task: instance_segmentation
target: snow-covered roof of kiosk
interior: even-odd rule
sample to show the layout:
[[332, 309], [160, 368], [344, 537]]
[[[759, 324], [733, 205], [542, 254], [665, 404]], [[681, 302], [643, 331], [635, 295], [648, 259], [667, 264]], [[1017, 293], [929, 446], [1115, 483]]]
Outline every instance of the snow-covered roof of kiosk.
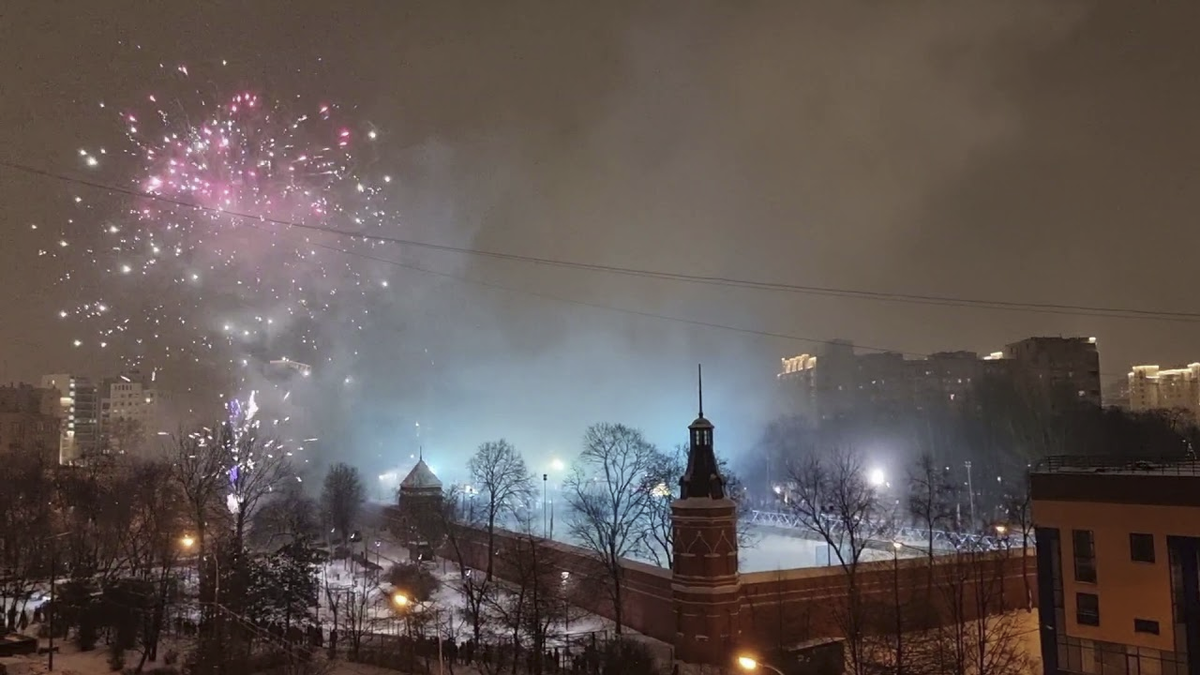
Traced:
[[439, 490], [443, 487], [442, 483], [423, 460], [421, 458], [406, 477], [401, 481], [400, 486], [402, 490], [430, 490], [435, 489]]

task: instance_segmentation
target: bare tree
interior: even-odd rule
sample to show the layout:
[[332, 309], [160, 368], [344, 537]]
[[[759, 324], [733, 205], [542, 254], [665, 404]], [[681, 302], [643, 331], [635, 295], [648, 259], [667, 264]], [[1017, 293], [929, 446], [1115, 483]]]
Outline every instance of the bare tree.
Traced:
[[346, 595], [346, 600], [343, 606], [343, 636], [349, 641], [350, 647], [351, 660], [358, 661], [364, 637], [372, 631], [375, 621], [372, 616], [372, 610], [378, 598], [378, 589], [373, 587], [369, 584], [367, 575], [362, 575], [362, 583], [351, 586]]
[[753, 511], [753, 507], [747, 498], [748, 490], [739, 472], [734, 471], [724, 457], [717, 457], [718, 470], [725, 483], [725, 493], [734, 502], [736, 509], [735, 513], [739, 524], [737, 531], [737, 544], [739, 549], [747, 549], [756, 547], [759, 542], [759, 534], [749, 527], [740, 525], [747, 522]]
[[303, 492], [302, 484], [287, 481], [280, 490], [276, 493], [259, 508], [251, 523], [250, 538], [251, 543], [259, 547], [266, 547], [276, 544], [285, 544], [300, 540], [315, 540], [320, 537], [321, 531], [318, 503]]
[[15, 455], [6, 459], [6, 486], [0, 493], [0, 626], [4, 626], [6, 620], [23, 609], [37, 581], [49, 574], [49, 548], [55, 544], [49, 537], [56, 524], [50, 506], [53, 498], [53, 487], [47, 467], [42, 462], [41, 453], [25, 456]]
[[564, 576], [557, 553], [543, 540], [527, 531], [504, 546], [497, 556], [506, 570], [505, 578], [509, 581], [504, 588], [490, 597], [489, 608], [497, 624], [505, 628], [514, 653], [526, 652], [532, 656], [528, 669], [531, 675], [541, 675], [545, 665], [542, 656], [553, 639], [561, 635], [570, 619], [571, 603], [568, 592], [571, 587], [569, 576]]
[[486, 577], [489, 582], [493, 577], [493, 559], [495, 552], [495, 531], [497, 521], [501, 514], [507, 512], [515, 514], [532, 493], [532, 477], [520, 453], [505, 439], [483, 443], [469, 461], [468, 466], [475, 487], [484, 501], [484, 511], [488, 540], [488, 557]]
[[171, 477], [179, 487], [185, 509], [196, 536], [199, 553], [203, 557], [208, 549], [208, 533], [210, 524], [216, 519], [222, 518], [221, 499], [228, 484], [228, 477], [222, 453], [214, 446], [212, 430], [205, 428], [187, 434], [179, 433], [171, 437], [171, 442], [166, 451], [171, 468]]
[[851, 451], [836, 450], [825, 457], [812, 455], [793, 464], [789, 471], [795, 497], [786, 505], [803, 527], [815, 533], [828, 545], [847, 581], [847, 600], [838, 617], [846, 638], [853, 672], [860, 675], [866, 666], [864, 634], [865, 610], [859, 572], [864, 553], [872, 542], [889, 540], [890, 518], [885, 517], [876, 489], [869, 484], [859, 455]]
[[356, 468], [344, 463], [336, 463], [330, 467], [325, 477], [321, 497], [321, 504], [323, 516], [327, 525], [338, 532], [341, 539], [348, 537], [359, 517], [365, 498], [365, 489], [360, 474]]
[[909, 469], [907, 503], [908, 511], [915, 521], [926, 533], [926, 552], [929, 564], [933, 565], [935, 532], [940, 529], [951, 529], [955, 515], [955, 495], [956, 491], [948, 471], [942, 468], [930, 453], [922, 453]]
[[130, 542], [131, 522], [135, 516], [133, 504], [126, 496], [139, 486], [130, 479], [132, 462], [119, 467], [112, 456], [96, 455], [82, 465], [54, 477], [57, 490], [55, 507], [61, 514], [65, 533], [59, 551], [59, 559], [69, 566], [75, 576], [93, 578], [103, 584], [131, 564], [126, 545]]
[[[1034, 530], [1031, 507], [1031, 500], [1028, 473], [1016, 490], [1007, 495], [1005, 507], [1009, 521], [1003, 534], [1004, 543], [1007, 548], [1014, 539], [1020, 542], [1020, 550], [1022, 555], [1028, 554]], [[1029, 573], [1028, 566], [1023, 566], [1022, 571], [1023, 586], [1026, 597], [1026, 612], [1032, 612], [1034, 606], [1033, 591]]]
[[464, 600], [462, 611], [463, 617], [472, 627], [472, 636], [476, 644], [481, 644], [483, 625], [486, 619], [485, 611], [495, 590], [495, 582], [483, 574], [469, 568], [466, 563], [466, 555], [470, 534], [479, 526], [480, 514], [475, 508], [457, 508], [461, 495], [464, 501], [468, 498], [455, 487], [445, 492], [441, 514], [447, 545], [457, 567], [458, 577], [454, 583]]
[[247, 527], [263, 500], [274, 491], [282, 488], [287, 480], [295, 481], [288, 451], [278, 439], [260, 436], [255, 425], [246, 429], [238, 429], [229, 424], [224, 426], [225, 431], [217, 440], [217, 446], [221, 452], [225, 472], [229, 477], [229, 491], [225, 502], [233, 516], [232, 534], [235, 552], [240, 552], [245, 545]]
[[117, 417], [105, 423], [100, 440], [101, 455], [113, 456], [139, 457], [147, 444], [147, 436], [145, 428], [142, 422], [135, 419], [123, 417]]
[[205, 651], [226, 651], [236, 645], [223, 643], [226, 633], [225, 611], [214, 611], [229, 604], [235, 613], [241, 609], [249, 579], [249, 567], [244, 564], [247, 527], [263, 500], [291, 477], [289, 453], [278, 441], [260, 436], [257, 422], [250, 416], [231, 415], [231, 420], [211, 428], [204, 428], [176, 438], [170, 453], [171, 473], [179, 487], [192, 526], [196, 528], [201, 579], [201, 596], [206, 603], [205, 621], [215, 621], [216, 628], [205, 631]]
[[658, 566], [669, 569], [673, 567], [673, 526], [671, 504], [679, 495], [678, 481], [686, 469], [686, 448], [678, 445], [673, 452], [657, 452], [653, 455], [651, 466], [647, 473], [646, 481], [651, 487], [652, 498], [648, 500], [646, 514], [645, 525], [640, 534], [638, 543], [640, 552], [650, 557]]
[[186, 518], [178, 498], [179, 486], [170, 480], [171, 465], [161, 462], [137, 462], [129, 468], [128, 487], [125, 497], [132, 507], [133, 515], [126, 540], [131, 560], [138, 561], [130, 567], [138, 579], [146, 582], [153, 595], [143, 603], [145, 616], [142, 622], [139, 638], [142, 655], [137, 670], [141, 671], [146, 661], [155, 661], [176, 577], [175, 572], [179, 558], [185, 552], [181, 540], [185, 533], [184, 523]]
[[1017, 615], [1009, 611], [1004, 602], [1005, 554], [963, 549], [950, 556], [940, 565], [937, 586], [943, 612], [942, 626], [935, 631], [937, 642], [935, 672], [944, 675], [967, 673], [974, 675], [1024, 675], [1032, 670], [1032, 659], [1022, 646], [1022, 637], [1025, 631]]
[[616, 632], [620, 633], [623, 627], [624, 571], [622, 561], [636, 551], [654, 496], [655, 483], [651, 477], [658, 451], [639, 431], [620, 424], [601, 423], [591, 426], [585, 434], [583, 450], [564, 485], [568, 502], [573, 509], [568, 531], [597, 559], [604, 572], [604, 582], [612, 603]]

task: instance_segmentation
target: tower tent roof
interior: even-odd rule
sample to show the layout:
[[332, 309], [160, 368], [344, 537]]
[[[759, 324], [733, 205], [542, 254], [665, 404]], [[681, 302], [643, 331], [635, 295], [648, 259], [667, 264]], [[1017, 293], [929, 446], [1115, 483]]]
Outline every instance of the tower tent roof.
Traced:
[[401, 482], [399, 487], [403, 490], [423, 490], [442, 489], [443, 484], [427, 465], [422, 458], [417, 463], [405, 478]]

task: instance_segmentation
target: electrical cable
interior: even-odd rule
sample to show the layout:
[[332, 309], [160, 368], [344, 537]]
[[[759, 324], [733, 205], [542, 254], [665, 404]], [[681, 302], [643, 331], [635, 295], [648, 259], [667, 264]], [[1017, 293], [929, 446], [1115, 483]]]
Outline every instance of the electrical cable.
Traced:
[[0, 160], [0, 167], [118, 194], [148, 199], [161, 203], [252, 221], [319, 232], [366, 242], [374, 241], [450, 253], [612, 274], [681, 282], [877, 301], [1079, 316], [1096, 316], [1121, 319], [1200, 322], [1200, 312], [1192, 312], [1081, 305], [1075, 304], [993, 300], [964, 297], [840, 288], [829, 286], [790, 284], [717, 276], [697, 275], [582, 262], [438, 244], [382, 235], [371, 235], [347, 231], [325, 225], [316, 225], [206, 206], [157, 194], [107, 184], [48, 171], [23, 164]]

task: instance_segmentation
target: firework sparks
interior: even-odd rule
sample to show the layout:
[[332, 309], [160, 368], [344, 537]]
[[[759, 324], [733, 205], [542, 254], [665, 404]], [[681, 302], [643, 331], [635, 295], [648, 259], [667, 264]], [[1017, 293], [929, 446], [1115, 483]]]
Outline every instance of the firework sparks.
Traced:
[[[233, 366], [265, 362], [267, 354], [294, 353], [308, 363], [329, 363], [321, 352], [335, 329], [339, 336], [359, 332], [373, 294], [386, 292], [388, 280], [378, 267], [330, 248], [366, 253], [379, 244], [367, 238], [373, 233], [395, 234], [396, 217], [389, 211], [385, 189], [394, 177], [372, 173], [355, 140], [375, 146], [380, 135], [373, 127], [344, 120], [340, 107], [328, 102], [303, 105], [296, 98], [274, 99], [246, 90], [216, 99], [194, 91], [188, 96], [147, 95], [140, 106], [99, 105], [104, 114], [114, 114], [126, 147], [110, 152], [99, 144], [76, 150], [84, 167], [128, 186], [142, 197], [128, 197], [123, 208], [102, 213], [84, 196], [73, 196], [78, 214], [38, 254], [65, 261], [61, 282], [80, 286], [79, 298], [105, 294], [57, 311], [60, 318], [79, 322], [74, 347], [114, 349], [137, 365], [140, 361], [225, 363]], [[289, 229], [279, 221], [339, 228], [355, 238]], [[82, 261], [111, 277], [96, 288], [77, 272]], [[70, 234], [92, 223], [96, 237], [83, 243]], [[188, 67], [178, 66], [177, 75], [188, 78]]]

